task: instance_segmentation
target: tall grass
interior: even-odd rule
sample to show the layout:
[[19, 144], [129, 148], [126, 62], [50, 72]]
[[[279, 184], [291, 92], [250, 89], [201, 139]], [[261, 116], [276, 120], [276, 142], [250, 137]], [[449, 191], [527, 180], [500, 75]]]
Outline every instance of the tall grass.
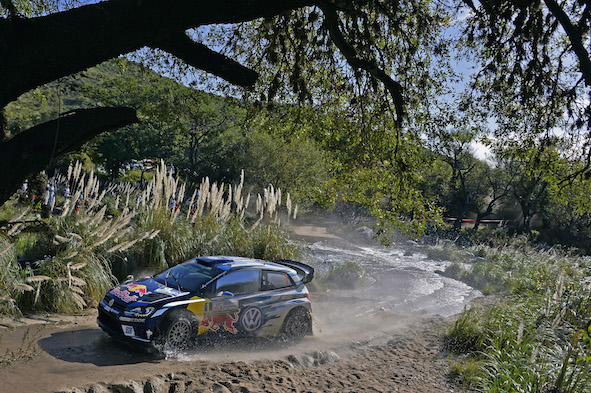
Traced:
[[24, 282], [24, 278], [20, 268], [17, 263], [16, 256], [14, 249], [14, 244], [7, 238], [1, 235], [0, 240], [0, 314], [20, 314], [20, 310], [17, 305], [20, 298], [23, 292], [33, 290], [32, 287]]
[[[296, 250], [287, 240], [285, 233], [279, 227], [279, 210], [283, 204], [281, 191], [270, 186], [256, 197], [258, 204], [249, 206], [254, 197], [244, 194], [244, 174], [239, 184], [228, 185], [212, 183], [206, 178], [193, 190], [187, 192], [188, 185], [172, 175], [162, 161], [144, 189], [128, 183], [103, 185], [93, 173], [84, 173], [79, 163], [70, 166], [66, 175], [56, 177], [59, 185], [69, 184], [73, 190], [71, 198], [54, 198], [53, 215], [42, 221], [36, 232], [28, 232], [32, 227], [15, 222], [32, 219], [32, 211], [12, 201], [6, 206], [19, 216], [10, 220], [4, 236], [0, 240], [0, 279], [0, 313], [18, 313], [22, 310], [39, 310], [74, 313], [96, 304], [111, 285], [131, 274], [154, 273], [197, 255], [222, 254], [254, 257], [272, 260], [295, 257]], [[17, 255], [29, 259], [29, 267], [21, 267], [16, 261]], [[291, 214], [292, 202], [287, 194], [288, 209]]]
[[458, 366], [467, 386], [478, 391], [497, 392], [574, 392], [591, 391], [591, 341], [589, 337], [591, 321], [591, 264], [589, 260], [553, 250], [541, 251], [520, 243], [519, 245], [499, 248], [484, 248], [480, 245], [478, 252], [485, 257], [466, 269], [455, 265], [447, 272], [479, 288], [487, 287], [491, 292], [504, 295], [502, 303], [488, 308], [475, 307], [463, 312], [446, 334], [447, 347], [451, 352], [467, 354], [464, 368]]

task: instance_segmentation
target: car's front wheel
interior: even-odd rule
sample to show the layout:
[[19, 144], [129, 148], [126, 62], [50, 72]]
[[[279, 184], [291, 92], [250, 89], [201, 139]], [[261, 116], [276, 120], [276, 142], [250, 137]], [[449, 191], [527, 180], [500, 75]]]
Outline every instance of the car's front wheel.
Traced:
[[196, 324], [195, 318], [190, 312], [178, 310], [180, 311], [173, 311], [167, 316], [162, 325], [161, 330], [160, 343], [165, 351], [170, 350], [176, 351], [186, 349], [192, 342], [195, 331], [194, 325]]
[[310, 311], [302, 307], [297, 307], [289, 312], [284, 322], [282, 333], [282, 338], [288, 341], [300, 341], [311, 329], [312, 319]]

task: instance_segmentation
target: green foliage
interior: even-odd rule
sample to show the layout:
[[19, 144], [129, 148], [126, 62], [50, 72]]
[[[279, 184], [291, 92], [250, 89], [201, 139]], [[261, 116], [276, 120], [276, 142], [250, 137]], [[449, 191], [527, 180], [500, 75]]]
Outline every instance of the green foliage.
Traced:
[[340, 263], [335, 263], [331, 264], [327, 273], [326, 276], [321, 279], [321, 283], [319, 285], [328, 289], [355, 289], [363, 287], [367, 285], [367, 272], [366, 268], [362, 263], [355, 261], [347, 261]]
[[303, 135], [288, 137], [281, 136], [281, 130], [274, 130], [272, 134], [261, 130], [266, 127], [262, 125], [253, 128], [246, 138], [246, 153], [243, 157], [243, 166], [247, 177], [257, 189], [263, 189], [270, 183], [278, 187], [289, 190], [294, 199], [305, 205], [310, 205], [322, 199], [327, 190], [327, 185], [329, 178], [328, 170], [329, 166], [327, 154], [320, 149], [318, 145]]
[[[411, 97], [408, 126], [400, 129], [383, 97], [368, 96], [375, 86], [366, 86], [361, 98], [344, 83], [320, 86], [318, 90], [340, 91], [337, 101], [327, 97], [311, 102], [275, 102], [279, 96], [288, 97], [293, 93], [282, 91], [269, 98], [265, 109], [260, 101], [252, 105], [230, 98], [224, 98], [192, 89], [160, 76], [148, 68], [124, 59], [116, 59], [29, 92], [5, 108], [6, 116], [12, 134], [71, 109], [99, 105], [126, 105], [137, 109], [141, 124], [101, 135], [90, 144], [86, 153], [81, 153], [88, 171], [93, 165], [114, 179], [136, 182], [143, 177], [140, 170], [122, 171], [123, 165], [133, 159], [165, 157], [188, 182], [195, 182], [207, 175], [212, 181], [237, 182], [243, 167], [255, 190], [260, 191], [270, 183], [290, 191], [301, 204], [331, 208], [338, 202], [348, 202], [371, 213], [378, 221], [377, 236], [388, 244], [400, 230], [415, 235], [425, 232], [427, 222], [439, 227], [442, 213], [454, 216], [496, 214], [505, 219], [515, 220], [522, 215], [515, 230], [529, 232], [532, 218], [539, 217], [545, 221], [540, 229], [540, 239], [551, 244], [559, 242], [589, 251], [588, 228], [589, 183], [572, 174], [584, 170], [582, 157], [575, 154], [579, 144], [539, 134], [549, 124], [539, 108], [519, 109], [520, 121], [499, 113], [499, 128], [489, 127], [471, 108], [461, 111], [431, 100], [446, 89], [427, 77], [427, 68], [408, 78], [420, 80], [426, 87]], [[503, 138], [480, 138], [495, 151], [495, 163], [491, 165], [476, 159], [470, 145], [482, 135], [495, 131]], [[447, 21], [424, 10], [421, 3], [416, 15], [409, 16], [404, 23], [422, 25], [426, 19], [445, 26]], [[435, 46], [437, 31], [417, 32], [416, 42]], [[262, 33], [245, 24], [240, 27], [254, 37]], [[447, 65], [443, 61], [440, 78], [446, 77]], [[64, 172], [68, 162], [57, 162], [56, 166]], [[300, 78], [309, 67], [312, 63], [302, 64]], [[41, 181], [37, 194], [43, 194], [45, 181]], [[278, 41], [271, 45], [275, 53], [282, 44]], [[274, 73], [269, 81], [287, 76]], [[266, 56], [273, 56], [266, 49], [257, 47]], [[154, 174], [143, 173], [144, 182]], [[297, 88], [306, 88], [299, 78]], [[291, 32], [271, 32], [280, 36]], [[383, 42], [385, 48], [396, 44]], [[442, 42], [438, 50], [446, 50]], [[311, 10], [302, 10], [304, 16]]]
[[252, 230], [251, 239], [253, 257], [257, 258], [270, 260], [289, 259], [294, 259], [298, 255], [297, 248], [292, 244], [287, 239], [278, 228], [266, 225], [268, 226], [259, 226]]
[[[542, 252], [531, 248], [525, 243], [516, 241], [513, 245], [502, 249], [480, 246], [474, 250], [483, 256], [466, 271], [458, 264], [453, 265], [448, 271], [457, 277], [478, 287], [489, 285], [493, 291], [512, 294], [501, 304], [486, 308], [474, 308], [464, 311], [446, 334], [446, 345], [450, 351], [469, 354], [464, 368], [461, 362], [454, 369], [462, 374], [463, 382], [472, 389], [490, 392], [545, 392], [549, 391], [566, 392], [586, 391], [591, 388], [591, 364], [588, 360], [591, 348], [586, 332], [591, 315], [591, 295], [587, 279], [590, 267], [587, 260], [556, 251]], [[479, 363], [479, 368], [476, 372], [473, 366]]]
[[0, 222], [3, 221], [11, 221], [15, 218], [18, 218], [20, 211], [19, 207], [17, 205], [17, 201], [15, 200], [11, 200], [3, 205], [2, 209], [0, 209]]
[[0, 239], [0, 314], [19, 314], [20, 312], [17, 303], [22, 293], [15, 285], [22, 283], [22, 274], [16, 260], [16, 256], [11, 243], [6, 237], [2, 236]]
[[486, 333], [483, 324], [484, 319], [482, 309], [476, 308], [469, 308], [459, 315], [452, 326], [445, 332], [445, 349], [456, 354], [463, 354], [472, 352], [476, 353], [482, 350], [486, 337]]
[[551, 199], [546, 205], [541, 215], [544, 224], [543, 231], [541, 231], [541, 240], [551, 244], [558, 243], [568, 247], [577, 247], [587, 254], [591, 254], [591, 215], [588, 204], [589, 191], [591, 187], [589, 181], [577, 180], [568, 187], [558, 190], [556, 197]]
[[425, 253], [429, 259], [441, 261], [451, 261], [455, 260], [459, 258], [459, 252], [457, 248], [452, 244], [441, 244], [425, 249]]

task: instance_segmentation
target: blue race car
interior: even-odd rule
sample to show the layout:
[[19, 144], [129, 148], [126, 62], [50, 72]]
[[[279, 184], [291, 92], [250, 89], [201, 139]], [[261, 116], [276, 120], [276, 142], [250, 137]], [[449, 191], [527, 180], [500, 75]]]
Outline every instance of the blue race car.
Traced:
[[249, 258], [220, 256], [194, 258], [151, 277], [128, 281], [109, 290], [98, 306], [98, 324], [103, 330], [116, 339], [166, 349], [184, 349], [199, 337], [211, 335], [244, 336], [278, 336], [288, 340], [298, 340], [312, 333], [311, 305], [308, 290], [304, 284], [313, 280], [315, 269], [303, 263], [292, 261], [271, 262]]

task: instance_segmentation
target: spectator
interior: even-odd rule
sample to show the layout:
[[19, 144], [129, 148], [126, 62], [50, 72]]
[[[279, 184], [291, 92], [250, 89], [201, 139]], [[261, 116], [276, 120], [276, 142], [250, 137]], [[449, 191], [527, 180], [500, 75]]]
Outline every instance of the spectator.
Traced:
[[55, 190], [56, 186], [55, 183], [51, 183], [51, 181], [48, 186], [48, 191], [47, 204], [50, 206], [52, 206], [54, 202], [55, 198]]
[[29, 196], [28, 195], [28, 179], [25, 179], [22, 185], [22, 190], [21, 188], [22, 194], [25, 197]]

